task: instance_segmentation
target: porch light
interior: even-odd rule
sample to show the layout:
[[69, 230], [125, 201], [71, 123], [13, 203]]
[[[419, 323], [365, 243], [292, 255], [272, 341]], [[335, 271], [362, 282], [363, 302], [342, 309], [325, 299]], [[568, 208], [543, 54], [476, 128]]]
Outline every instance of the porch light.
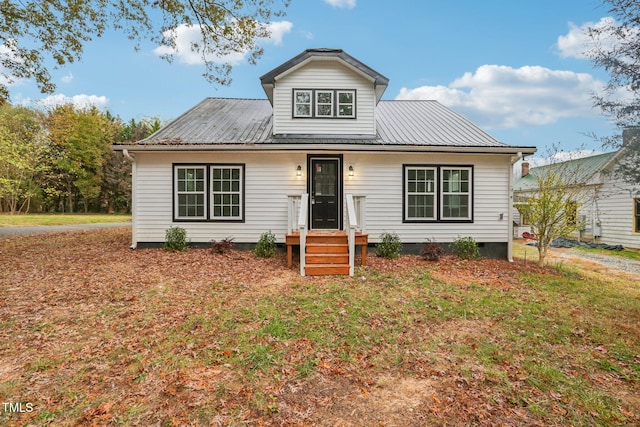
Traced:
[[298, 165], [296, 169], [296, 173], [297, 177], [301, 177], [302, 175], [302, 169], [301, 165]]
[[353, 165], [349, 165], [348, 169], [349, 173], [349, 176], [352, 177], [354, 176], [354, 170]]

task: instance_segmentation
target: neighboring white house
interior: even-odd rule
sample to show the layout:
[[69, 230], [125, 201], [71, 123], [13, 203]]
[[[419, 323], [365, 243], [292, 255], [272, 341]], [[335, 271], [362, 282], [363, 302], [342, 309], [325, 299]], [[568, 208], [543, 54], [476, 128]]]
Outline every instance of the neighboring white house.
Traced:
[[[607, 153], [529, 169], [528, 163], [524, 163], [522, 177], [514, 182], [514, 193], [515, 207], [530, 194], [537, 189], [537, 176], [543, 176], [551, 169], [568, 178], [564, 181], [580, 188], [581, 192], [574, 192], [576, 211], [576, 220], [582, 224], [582, 229], [573, 236], [581, 241], [602, 243], [640, 249], [640, 196], [637, 188], [623, 181], [615, 172], [616, 165], [624, 154], [623, 149], [617, 152]], [[525, 218], [520, 216], [516, 209], [514, 213], [514, 234], [519, 237], [524, 232], [532, 232]]]
[[521, 156], [534, 153], [536, 148], [504, 145], [460, 115], [434, 101], [381, 101], [389, 79], [339, 49], [308, 49], [260, 78], [267, 99], [206, 99], [151, 136], [136, 143], [116, 146], [133, 162], [133, 247], [163, 243], [166, 229], [177, 224], [185, 229], [192, 242], [206, 242], [232, 236], [237, 243], [255, 244], [263, 233], [271, 229], [280, 243], [294, 233], [318, 230], [344, 230], [354, 226], [374, 244], [383, 232], [397, 232], [404, 244], [420, 244], [428, 238], [444, 244], [465, 235], [475, 238], [484, 253], [503, 258], [511, 257], [512, 166]]

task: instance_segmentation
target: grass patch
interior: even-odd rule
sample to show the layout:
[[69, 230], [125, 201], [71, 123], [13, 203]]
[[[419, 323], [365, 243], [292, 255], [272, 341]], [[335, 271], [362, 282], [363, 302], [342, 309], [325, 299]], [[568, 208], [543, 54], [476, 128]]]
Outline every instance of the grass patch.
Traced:
[[0, 214], [0, 227], [37, 226], [69, 225], [78, 224], [108, 223], [131, 222], [131, 215], [127, 214], [18, 214], [14, 215], [4, 214]]

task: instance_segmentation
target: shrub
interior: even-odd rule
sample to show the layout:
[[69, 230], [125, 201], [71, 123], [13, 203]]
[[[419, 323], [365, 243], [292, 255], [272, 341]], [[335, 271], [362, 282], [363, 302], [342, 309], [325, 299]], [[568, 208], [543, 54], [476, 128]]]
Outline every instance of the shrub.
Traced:
[[271, 257], [275, 255], [277, 250], [275, 234], [270, 230], [262, 234], [254, 250], [255, 254], [260, 257]]
[[233, 246], [233, 242], [234, 238], [232, 237], [228, 237], [217, 242], [215, 239], [211, 241], [211, 252], [217, 254], [224, 254], [230, 250], [231, 250]]
[[469, 236], [470, 237], [460, 237], [453, 242], [450, 246], [454, 254], [461, 259], [468, 260], [476, 260], [481, 258], [479, 247], [477, 243], [473, 238]]
[[438, 261], [443, 254], [444, 254], [444, 250], [441, 245], [428, 238], [420, 252], [423, 259], [430, 261]]
[[397, 233], [393, 232], [391, 233], [385, 232], [381, 234], [381, 242], [376, 245], [376, 256], [383, 257], [391, 259], [397, 258], [400, 254], [402, 249], [402, 243]]
[[166, 230], [164, 246], [163, 246], [165, 250], [174, 251], [183, 251], [189, 249], [190, 239], [187, 239], [186, 230], [181, 227], [173, 226], [167, 230]]

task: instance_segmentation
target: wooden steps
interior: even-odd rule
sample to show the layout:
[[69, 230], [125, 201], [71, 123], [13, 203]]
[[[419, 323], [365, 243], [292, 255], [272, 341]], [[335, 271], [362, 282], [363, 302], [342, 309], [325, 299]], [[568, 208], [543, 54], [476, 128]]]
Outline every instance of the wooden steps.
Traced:
[[[305, 275], [349, 275], [349, 268], [348, 239], [345, 231], [335, 230], [330, 231], [316, 230], [312, 230], [307, 233], [305, 251]], [[287, 264], [290, 269], [293, 265], [293, 246], [300, 246], [300, 235], [296, 232], [286, 234], [287, 258]], [[355, 245], [360, 247], [361, 255], [361, 265], [366, 265], [368, 235], [363, 233], [357, 232], [355, 238]]]
[[330, 232], [314, 231], [308, 233], [306, 239], [306, 246], [305, 257], [306, 261], [305, 272], [306, 275], [349, 275], [349, 264], [348, 241], [347, 236], [345, 232]]

